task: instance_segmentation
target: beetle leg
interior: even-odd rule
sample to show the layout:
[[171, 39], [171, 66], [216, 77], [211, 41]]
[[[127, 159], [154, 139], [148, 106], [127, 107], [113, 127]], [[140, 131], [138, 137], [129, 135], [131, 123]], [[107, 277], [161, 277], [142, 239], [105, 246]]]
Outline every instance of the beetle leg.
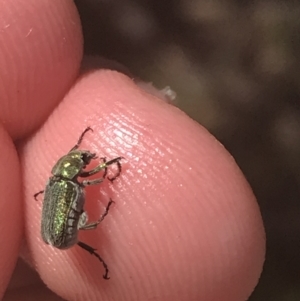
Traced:
[[111, 278], [108, 277], [108, 267], [104, 260], [101, 258], [99, 254], [95, 252], [97, 250], [90, 246], [80, 241], [78, 241], [77, 244], [82, 248], [87, 251], [92, 255], [96, 256], [99, 259], [100, 263], [101, 261], [105, 270], [105, 275], [104, 273], [103, 278], [107, 280]]
[[83, 228], [86, 224], [88, 220], [88, 216], [86, 212], [84, 211], [83, 210], [81, 214], [80, 214], [77, 228], [79, 229]]
[[103, 169], [104, 169], [103, 179], [104, 178], [105, 178], [107, 174], [107, 163], [108, 163], [111, 161], [107, 162], [105, 157], [102, 157], [103, 163], [97, 166], [93, 169], [89, 171], [84, 171], [79, 174], [80, 177], [88, 177], [95, 174], [99, 172]]
[[111, 198], [106, 208], [104, 213], [102, 215], [97, 221], [89, 223], [87, 223], [87, 214], [84, 212], [81, 214], [78, 225], [78, 229], [81, 230], [89, 230], [97, 228], [97, 227], [103, 220], [108, 213], [110, 208], [110, 207], [114, 201], [112, 201]]
[[34, 194], [34, 197], [36, 201], [38, 201], [37, 196], [45, 192], [43, 191], [45, 190], [42, 190]]
[[102, 175], [103, 179], [106, 178], [108, 168], [107, 170], [107, 162], [106, 157], [101, 157], [103, 158], [99, 158], [102, 159], [103, 163], [104, 165], [105, 163], [105, 167], [103, 168], [104, 170], [103, 177]]
[[89, 131], [93, 131], [92, 128], [88, 127], [87, 127], [82, 133], [79, 138], [76, 144], [70, 151], [70, 152], [75, 150], [78, 149], [78, 148], [80, 145], [82, 141], [85, 134]]
[[118, 170], [118, 171], [114, 177], [107, 179], [110, 180], [112, 182], [119, 176], [122, 170], [122, 167], [120, 161], [121, 159], [122, 161], [123, 157], [117, 157], [107, 162], [105, 158], [102, 158], [104, 162], [97, 166], [93, 169], [89, 171], [85, 171], [80, 174], [79, 176], [82, 177], [87, 177], [95, 174], [99, 172], [104, 169], [105, 169], [105, 171], [103, 177], [104, 179], [107, 173], [107, 167], [115, 163], [117, 164]]
[[[122, 166], [121, 165], [120, 160], [124, 158], [122, 157], [118, 157], [118, 159], [117, 157], [113, 163], [116, 163], [118, 168], [118, 172], [112, 177], [108, 177], [108, 180], [112, 182], [117, 178], [120, 176], [122, 170]], [[112, 159], [111, 161], [113, 161]]]
[[81, 185], [85, 187], [86, 186], [96, 185], [102, 183], [104, 180], [104, 178], [98, 178], [100, 179], [86, 180], [82, 181], [81, 184]]

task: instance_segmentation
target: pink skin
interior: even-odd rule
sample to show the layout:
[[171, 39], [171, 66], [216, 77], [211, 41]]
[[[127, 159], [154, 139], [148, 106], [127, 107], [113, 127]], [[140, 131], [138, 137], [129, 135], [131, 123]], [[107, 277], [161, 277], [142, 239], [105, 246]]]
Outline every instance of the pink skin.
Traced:
[[[257, 283], [262, 267], [265, 251], [264, 231], [259, 210], [252, 192], [233, 159], [220, 143], [202, 127], [193, 121], [178, 109], [138, 88], [131, 79], [119, 73], [106, 70], [96, 71], [83, 75], [74, 83], [82, 53], [82, 40], [79, 21], [72, 1], [31, 0], [26, 2], [31, 11], [21, 9], [25, 2], [18, 4], [0, 3], [0, 18], [6, 8], [6, 22], [15, 28], [12, 33], [0, 36], [1, 44], [5, 42], [6, 48], [0, 50], [0, 65], [5, 62], [6, 69], [1, 68], [0, 96], [1, 106], [5, 108], [0, 114], [4, 129], [0, 130], [1, 147], [1, 163], [0, 186], [2, 199], [0, 212], [1, 246], [0, 266], [1, 292], [5, 290], [17, 258], [23, 227], [32, 264], [50, 289], [67, 300], [152, 300], [159, 301], [172, 300], [241, 301], [247, 299]], [[87, 189], [86, 209], [91, 220], [97, 219], [103, 211], [110, 197], [115, 201], [108, 215], [98, 229], [81, 233], [79, 238], [96, 249], [109, 266], [111, 280], [105, 281], [102, 277], [104, 269], [98, 260], [77, 246], [68, 250], [62, 251], [45, 244], [40, 237], [40, 223], [42, 200], [35, 202], [33, 198], [34, 193], [44, 188], [53, 164], [72, 147], [86, 126], [91, 126], [94, 131], [86, 134], [81, 146], [109, 159], [119, 156], [125, 157], [122, 174], [112, 185], [108, 182]], [[20, 197], [21, 186], [19, 176], [18, 160], [11, 141], [5, 131], [12, 136], [23, 139], [19, 152], [22, 168], [23, 190], [24, 196]], [[22, 28], [34, 28], [27, 38], [33, 39], [28, 43], [26, 37], [20, 38]], [[55, 29], [58, 21], [65, 33]], [[48, 11], [40, 19], [39, 11]], [[33, 128], [37, 133], [28, 137]], [[21, 202], [25, 208], [21, 216]], [[22, 11], [22, 18], [15, 18]], [[96, 166], [99, 159], [90, 166]], [[34, 70], [29, 67], [35, 64]], [[18, 98], [14, 97], [17, 90]]]

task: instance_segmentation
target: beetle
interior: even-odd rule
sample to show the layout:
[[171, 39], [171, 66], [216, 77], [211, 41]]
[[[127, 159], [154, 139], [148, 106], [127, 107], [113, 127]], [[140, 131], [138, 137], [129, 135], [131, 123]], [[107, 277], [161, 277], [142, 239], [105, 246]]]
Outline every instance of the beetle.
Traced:
[[[87, 171], [85, 169], [90, 162], [98, 157], [93, 153], [88, 150], [78, 150], [84, 136], [88, 131], [92, 131], [91, 127], [87, 127], [80, 136], [75, 146], [65, 155], [60, 158], [51, 170], [52, 175], [47, 182], [45, 190], [40, 191], [33, 196], [37, 200], [38, 195], [44, 193], [44, 197], [42, 209], [41, 228], [41, 235], [44, 242], [59, 249], [66, 249], [70, 248], [76, 244], [98, 258], [102, 263], [105, 270], [103, 277], [105, 279], [109, 279], [107, 265], [94, 248], [78, 240], [78, 234], [79, 230], [86, 230], [95, 229], [105, 217], [108, 213], [109, 209], [113, 202], [111, 199], [101, 217], [96, 221], [92, 222], [88, 222], [88, 214], [84, 211], [85, 195], [85, 187], [87, 186], [100, 184], [106, 178], [108, 165], [116, 164], [118, 168], [117, 172], [112, 178], [107, 177], [112, 183], [121, 173], [121, 162], [122, 157], [118, 157], [106, 162], [106, 158], [102, 158], [103, 162], [91, 170]], [[104, 169], [104, 175], [100, 178], [91, 180], [87, 179], [78, 182], [78, 177], [85, 178], [98, 173]]]

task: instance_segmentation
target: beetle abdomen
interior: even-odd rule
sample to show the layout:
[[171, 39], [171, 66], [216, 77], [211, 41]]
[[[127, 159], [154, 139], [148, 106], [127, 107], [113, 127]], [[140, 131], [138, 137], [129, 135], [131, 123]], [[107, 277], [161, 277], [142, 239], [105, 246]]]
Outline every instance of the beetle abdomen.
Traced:
[[83, 209], [84, 201], [84, 190], [79, 184], [69, 180], [59, 178], [55, 177], [51, 177], [46, 187], [44, 202], [43, 201], [42, 217], [41, 232], [43, 240], [48, 244], [60, 249], [65, 249], [70, 247], [77, 243], [77, 235], [78, 229], [77, 227], [80, 215]]

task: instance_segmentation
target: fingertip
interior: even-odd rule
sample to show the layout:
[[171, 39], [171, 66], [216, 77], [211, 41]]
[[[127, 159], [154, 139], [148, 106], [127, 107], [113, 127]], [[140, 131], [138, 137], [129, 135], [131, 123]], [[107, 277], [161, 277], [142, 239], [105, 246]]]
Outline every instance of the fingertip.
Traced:
[[[252, 192], [235, 162], [221, 144], [203, 128], [189, 118], [180, 110], [141, 90], [127, 77], [116, 72], [101, 70], [86, 74], [79, 79], [60, 105], [41, 129], [25, 146], [22, 153], [26, 185], [27, 237], [39, 271], [49, 287], [65, 298], [73, 298], [77, 291], [89, 299], [118, 300], [124, 295], [129, 300], [151, 298], [154, 294], [160, 301], [167, 297], [174, 300], [223, 300], [238, 301], [247, 298], [257, 282], [264, 258], [264, 232], [259, 210]], [[32, 196], [45, 182], [54, 163], [74, 145], [80, 134], [88, 125], [95, 131], [85, 137], [82, 147], [111, 158], [122, 156], [129, 161], [123, 165], [121, 176], [112, 185], [106, 182], [88, 190], [86, 198], [86, 208], [94, 220], [101, 216], [102, 200], [112, 198], [116, 203], [110, 214], [96, 231], [84, 234], [85, 240], [98, 250], [109, 265], [111, 281], [102, 283], [99, 279], [101, 266], [75, 246], [72, 250], [62, 251], [35, 242], [38, 236], [40, 208], [32, 208]], [[69, 278], [69, 286], [64, 282]], [[56, 270], [56, 279], [52, 278]], [[37, 161], [41, 167], [36, 166]]]

